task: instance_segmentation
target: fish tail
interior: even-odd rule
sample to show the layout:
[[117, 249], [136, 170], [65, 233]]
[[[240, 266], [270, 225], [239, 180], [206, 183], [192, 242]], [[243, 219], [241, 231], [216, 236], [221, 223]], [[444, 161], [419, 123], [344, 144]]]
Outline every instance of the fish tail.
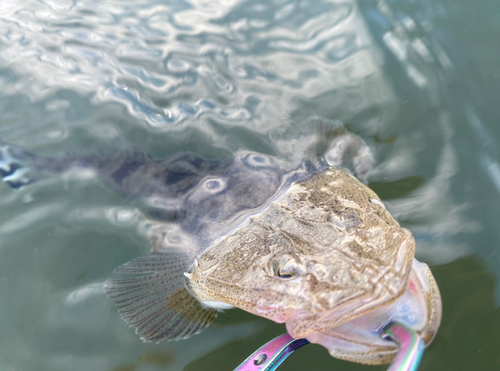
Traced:
[[52, 174], [56, 174], [61, 173], [67, 170], [72, 166], [80, 164], [71, 158], [57, 158], [53, 157], [39, 156], [29, 152], [23, 148], [19, 146], [5, 143], [0, 137], [0, 179], [14, 189], [20, 189]]
[[31, 183], [37, 179], [36, 172], [33, 168], [34, 155], [28, 153], [18, 146], [10, 145], [7, 144], [0, 139], [0, 176], [3, 182], [4, 182], [14, 189], [19, 189]]

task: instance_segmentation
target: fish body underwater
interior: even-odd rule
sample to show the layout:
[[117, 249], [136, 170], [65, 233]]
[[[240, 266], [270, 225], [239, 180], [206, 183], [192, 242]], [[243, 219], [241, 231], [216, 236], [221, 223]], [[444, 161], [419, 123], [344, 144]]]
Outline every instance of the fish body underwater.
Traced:
[[75, 168], [92, 169], [122, 195], [144, 201], [145, 211], [153, 218], [151, 232], [152, 252], [117, 268], [116, 273], [133, 276], [105, 281], [105, 289], [118, 308], [124, 320], [134, 327], [144, 341], [162, 341], [184, 339], [200, 332], [214, 320], [220, 310], [236, 307], [286, 325], [290, 335], [324, 345], [334, 357], [367, 364], [390, 363], [398, 349], [395, 344], [380, 337], [380, 330], [391, 321], [397, 321], [415, 329], [429, 345], [439, 326], [441, 315], [441, 299], [436, 283], [428, 267], [414, 259], [415, 242], [410, 232], [400, 227], [385, 208], [381, 200], [362, 181], [370, 166], [373, 157], [361, 138], [338, 127], [335, 135], [328, 139], [323, 152], [312, 155], [304, 150], [304, 161], [291, 165], [270, 156], [249, 152], [239, 152], [233, 157], [220, 160], [207, 160], [193, 154], [183, 153], [166, 160], [157, 160], [137, 152], [119, 159], [58, 159], [35, 156], [16, 146], [0, 144], [0, 169], [3, 180], [13, 188], [20, 188], [49, 175]]

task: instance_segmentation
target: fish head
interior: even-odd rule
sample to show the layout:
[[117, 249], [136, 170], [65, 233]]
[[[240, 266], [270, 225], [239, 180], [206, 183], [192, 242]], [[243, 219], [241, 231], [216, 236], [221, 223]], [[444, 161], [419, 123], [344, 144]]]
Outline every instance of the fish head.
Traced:
[[[357, 261], [353, 261], [352, 257], [319, 249], [315, 251], [311, 246], [301, 246], [305, 249], [300, 251], [289, 249], [294, 243], [278, 232], [266, 238], [251, 233], [241, 237], [251, 244], [260, 244], [253, 252], [246, 252], [247, 244], [241, 250], [237, 248], [225, 254], [224, 262], [216, 262], [215, 251], [205, 253], [198, 259], [191, 272], [189, 285], [204, 293], [205, 297], [232, 305], [279, 323], [286, 322], [289, 333], [298, 338], [303, 338], [314, 332], [326, 330], [385, 304], [400, 295], [404, 290], [407, 279], [407, 275], [389, 268], [383, 269]], [[413, 242], [406, 233], [391, 228], [386, 231], [375, 233], [370, 237], [400, 244], [400, 259], [404, 259], [406, 251]], [[348, 248], [353, 255], [357, 253], [358, 245], [354, 244]]]
[[294, 184], [282, 198], [272, 203], [264, 212], [249, 219], [248, 223], [221, 240], [199, 257], [190, 272], [187, 285], [198, 298], [226, 303], [280, 323], [286, 322], [289, 333], [296, 338], [303, 338], [315, 333], [328, 330], [397, 300], [406, 290], [413, 260], [415, 244], [413, 237], [408, 230], [400, 227], [387, 211], [378, 197], [367, 187], [341, 169], [332, 169], [316, 175], [309, 180]]

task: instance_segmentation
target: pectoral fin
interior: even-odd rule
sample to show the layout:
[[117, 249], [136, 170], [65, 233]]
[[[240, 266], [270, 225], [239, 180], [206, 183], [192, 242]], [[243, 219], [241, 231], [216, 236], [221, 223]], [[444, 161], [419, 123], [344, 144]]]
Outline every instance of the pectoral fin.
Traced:
[[203, 308], [197, 300], [189, 294], [185, 287], [183, 274], [189, 266], [191, 261], [187, 255], [175, 249], [167, 249], [167, 251], [155, 252], [149, 255], [135, 259], [117, 269], [119, 273], [150, 274], [145, 276], [116, 280], [109, 280], [105, 282], [105, 290], [117, 306], [124, 320], [135, 328], [143, 341], [162, 341], [183, 339], [199, 333], [214, 320], [217, 314], [217, 310]]

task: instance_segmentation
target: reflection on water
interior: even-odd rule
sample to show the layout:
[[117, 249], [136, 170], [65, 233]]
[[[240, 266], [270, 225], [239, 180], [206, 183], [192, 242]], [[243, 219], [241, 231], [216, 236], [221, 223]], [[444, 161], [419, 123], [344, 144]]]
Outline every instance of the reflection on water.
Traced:
[[[350, 130], [361, 135], [375, 151], [377, 164], [367, 179], [399, 222], [415, 234], [418, 258], [431, 264], [443, 294], [443, 324], [434, 343], [427, 351], [420, 369], [498, 369], [500, 284], [499, 221], [500, 174], [497, 119], [500, 114], [498, 103], [498, 39], [500, 31], [494, 17], [500, 10], [495, 0], [482, 0], [471, 8], [469, 1], [426, 0], [244, 1], [61, 1], [0, 1], [0, 138], [39, 155], [72, 158], [102, 157], [138, 149], [159, 159], [188, 151], [205, 158], [218, 159], [251, 151], [268, 155], [289, 169], [302, 161], [312, 129], [307, 125], [309, 116], [342, 121]], [[0, 187], [0, 344], [0, 357], [7, 370], [162, 370], [231, 369], [257, 347], [284, 330], [282, 326], [236, 311], [227, 312], [203, 333], [185, 341], [158, 345], [142, 343], [120, 318], [100, 286], [116, 266], [150, 250], [148, 235], [151, 227], [145, 203], [120, 197], [92, 172], [71, 172], [51, 176], [15, 192], [5, 184]], [[308, 369], [312, 358], [317, 369], [368, 369], [332, 359], [323, 350], [313, 346], [298, 353], [282, 367], [291, 370]]]

